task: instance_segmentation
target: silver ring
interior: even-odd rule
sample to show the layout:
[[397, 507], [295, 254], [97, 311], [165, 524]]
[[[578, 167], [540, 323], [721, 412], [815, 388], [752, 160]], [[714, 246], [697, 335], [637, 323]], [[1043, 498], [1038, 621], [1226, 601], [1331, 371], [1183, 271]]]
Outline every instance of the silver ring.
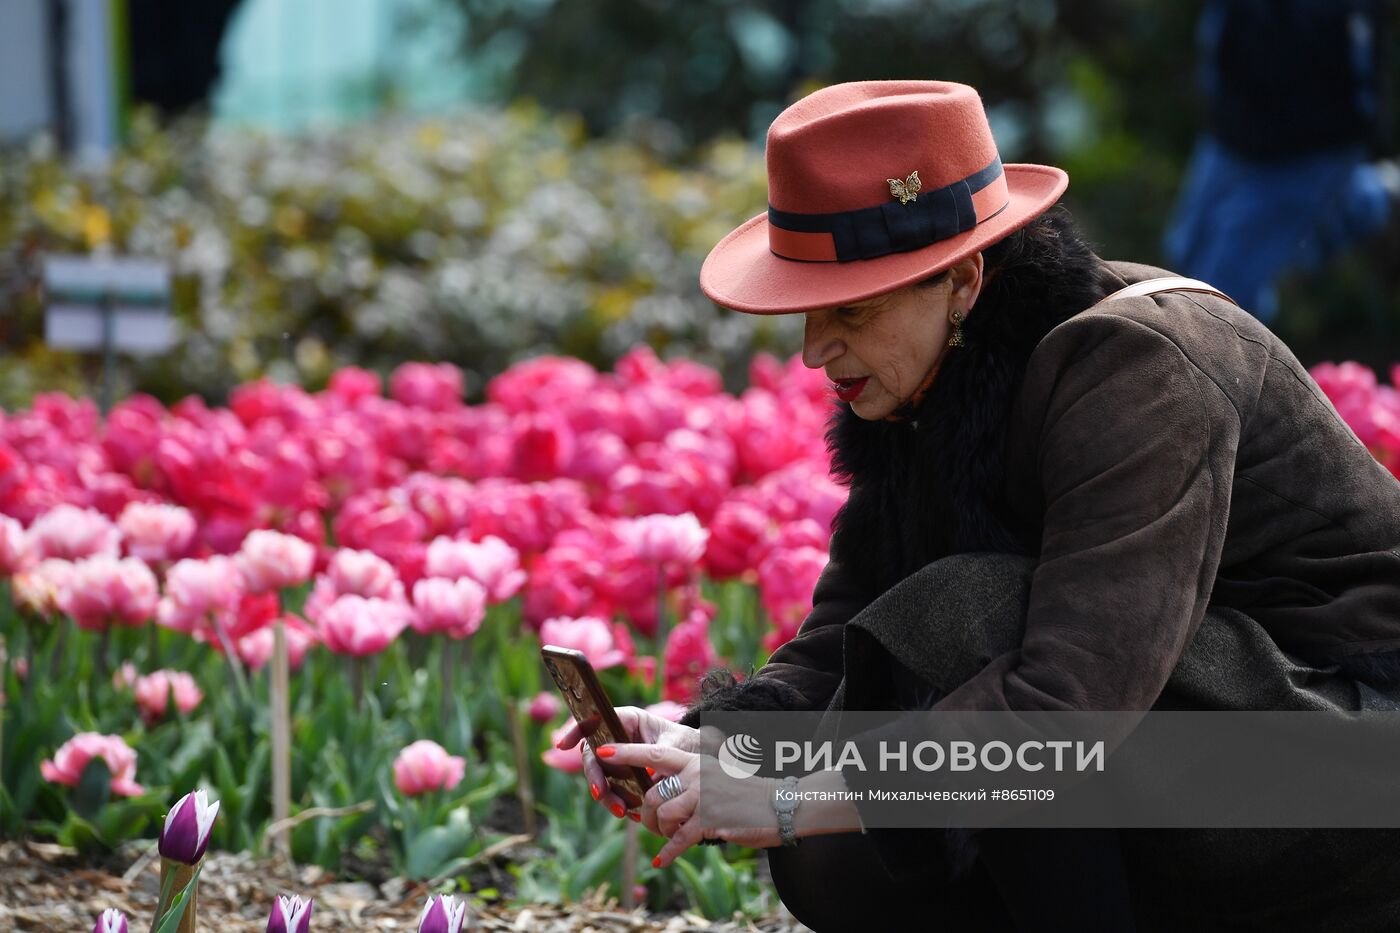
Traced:
[[670, 775], [657, 784], [658, 795], [662, 798], [663, 801], [672, 799], [680, 795], [684, 789], [679, 775]]

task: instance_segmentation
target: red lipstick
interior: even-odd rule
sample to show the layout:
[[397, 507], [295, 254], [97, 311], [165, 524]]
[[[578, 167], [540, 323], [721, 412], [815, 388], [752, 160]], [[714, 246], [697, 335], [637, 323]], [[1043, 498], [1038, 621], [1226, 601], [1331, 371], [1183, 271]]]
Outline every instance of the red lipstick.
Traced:
[[836, 380], [832, 383], [835, 393], [840, 400], [848, 403], [854, 401], [863, 391], [870, 377], [866, 376], [856, 379], [850, 379]]

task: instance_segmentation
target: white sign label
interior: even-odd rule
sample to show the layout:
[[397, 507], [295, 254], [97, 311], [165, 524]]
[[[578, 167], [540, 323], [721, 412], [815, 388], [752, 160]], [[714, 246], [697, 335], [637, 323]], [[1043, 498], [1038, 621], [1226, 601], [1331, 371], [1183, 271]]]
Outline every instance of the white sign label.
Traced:
[[[112, 310], [112, 350], [135, 354], [155, 354], [167, 351], [174, 343], [173, 321], [165, 309], [115, 306]], [[103, 332], [103, 311], [98, 307], [61, 305], [49, 308], [46, 317], [45, 340], [53, 348], [75, 350], [100, 350], [104, 349]]]

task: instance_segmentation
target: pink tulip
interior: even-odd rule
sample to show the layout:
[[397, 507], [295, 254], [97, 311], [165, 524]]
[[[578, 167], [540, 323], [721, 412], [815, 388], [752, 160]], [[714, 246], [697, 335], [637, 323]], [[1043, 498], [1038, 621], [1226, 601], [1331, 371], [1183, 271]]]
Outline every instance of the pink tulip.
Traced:
[[696, 564], [704, 553], [709, 534], [700, 524], [695, 515], [688, 512], [680, 515], [657, 514], [619, 520], [615, 526], [615, 531], [631, 548], [638, 559], [653, 565], [677, 563], [688, 567]]
[[550, 747], [540, 755], [546, 765], [567, 773], [577, 773], [582, 771], [584, 766], [582, 755], [582, 741], [577, 745], [568, 749], [561, 749], [557, 747], [564, 734], [577, 721], [571, 718], [554, 730], [551, 735]]
[[99, 512], [62, 503], [40, 516], [27, 531], [38, 558], [56, 558], [72, 560], [101, 555], [115, 558], [120, 555], [121, 534], [117, 526]]
[[13, 594], [17, 603], [40, 615], [47, 615], [57, 611], [60, 595], [65, 592], [74, 572], [74, 564], [66, 560], [47, 557], [14, 577], [12, 582]]
[[546, 691], [541, 691], [533, 698], [528, 707], [528, 714], [533, 721], [541, 725], [549, 723], [557, 716], [563, 704], [554, 692]]
[[137, 681], [141, 676], [135, 665], [128, 661], [123, 661], [113, 675], [112, 682], [115, 689], [130, 689], [134, 687]]
[[761, 558], [756, 558], [764, 544], [772, 522], [768, 515], [755, 504], [737, 499], [731, 499], [722, 504], [713, 517], [709, 529], [710, 533], [704, 558], [705, 567], [710, 576], [716, 579], [733, 578], [755, 568]]
[[645, 710], [673, 722], [679, 722], [687, 711], [687, 705], [669, 700], [663, 700], [646, 706]]
[[[274, 649], [275, 633], [273, 625], [266, 625], [237, 640], [236, 651], [244, 663], [252, 670], [260, 670], [271, 658]], [[285, 637], [287, 648], [289, 670], [296, 671], [300, 669], [310, 648], [317, 643], [317, 634], [296, 616], [289, 614], [283, 617]]]
[[719, 665], [719, 659], [709, 637], [709, 620], [701, 614], [676, 625], [669, 634], [664, 652], [664, 671], [663, 696], [667, 700], [689, 703], [695, 698], [699, 680], [711, 669]]
[[489, 401], [501, 406], [510, 413], [532, 411], [558, 400], [578, 399], [587, 396], [599, 382], [599, 374], [586, 362], [574, 358], [554, 356], [539, 356], [515, 365], [491, 380], [486, 389], [486, 395]]
[[22, 524], [9, 516], [0, 515], [0, 578], [9, 577], [34, 565], [39, 557], [32, 546]]
[[328, 382], [327, 391], [348, 404], [354, 405], [364, 398], [381, 396], [382, 392], [382, 379], [376, 372], [348, 365], [333, 373]]
[[393, 602], [405, 602], [404, 587], [394, 566], [373, 552], [347, 549], [337, 550], [330, 560], [325, 573], [318, 577], [304, 608], [307, 618], [317, 620], [322, 612], [340, 596], [351, 595], [383, 599]]
[[171, 566], [166, 574], [166, 596], [160, 600], [156, 615], [158, 624], [185, 633], [207, 638], [212, 631], [212, 623], [217, 621], [228, 633], [238, 615], [245, 592], [245, 583], [234, 558], [217, 555], [204, 560], [184, 559]]
[[759, 568], [760, 601], [777, 628], [765, 636], [764, 645], [770, 652], [792, 638], [803, 620], [812, 609], [811, 596], [817, 580], [828, 561], [829, 554], [813, 547], [798, 547], [792, 550], [773, 550]]
[[516, 594], [526, 581], [526, 573], [520, 569], [518, 551], [502, 540], [491, 535], [477, 542], [438, 537], [428, 545], [425, 568], [427, 575], [433, 577], [458, 578], [464, 577], [475, 581], [483, 587], [491, 604], [502, 603]]
[[479, 629], [485, 616], [486, 592], [481, 585], [468, 578], [453, 580], [437, 577], [418, 580], [413, 587], [414, 617], [412, 624], [416, 631], [424, 635], [441, 633], [455, 639], [467, 638]]
[[183, 557], [188, 549], [197, 529], [194, 517], [188, 510], [174, 505], [132, 502], [122, 511], [117, 524], [126, 542], [128, 553], [132, 556], [151, 563], [167, 562]]
[[134, 685], [134, 695], [143, 717], [150, 724], [162, 718], [167, 710], [171, 693], [174, 693], [176, 707], [182, 714], [190, 714], [203, 699], [203, 694], [192, 676], [187, 673], [169, 670], [159, 670], [151, 674], [138, 678]]
[[574, 433], [565, 420], [553, 412], [543, 411], [519, 415], [512, 427], [512, 447], [514, 454], [512, 474], [523, 480], [549, 480], [566, 475], [574, 455], [576, 444]]
[[448, 411], [461, 405], [464, 392], [464, 384], [461, 370], [451, 364], [404, 363], [392, 373], [390, 380], [390, 394], [393, 399], [406, 406], [437, 411]]
[[423, 538], [425, 531], [425, 522], [410, 506], [405, 495], [388, 490], [377, 489], [360, 492], [349, 497], [335, 518], [334, 525], [335, 539], [341, 546], [371, 551], [388, 560], [397, 562], [400, 554]]
[[403, 748], [393, 763], [395, 783], [400, 792], [408, 796], [417, 796], [431, 791], [450, 790], [459, 784], [465, 773], [465, 761], [463, 757], [449, 755], [443, 747], [430, 740], [419, 740]]
[[618, 647], [613, 629], [605, 620], [595, 617], [571, 618], [559, 617], [545, 620], [540, 627], [540, 639], [542, 644], [549, 644], [582, 651], [595, 669], [604, 669], [624, 662], [629, 654]]
[[315, 547], [300, 538], [270, 530], [258, 530], [250, 533], [244, 540], [238, 556], [238, 562], [249, 591], [253, 593], [270, 592], [303, 584], [309, 580], [314, 567]]
[[353, 595], [348, 595], [339, 598], [323, 612], [319, 624], [319, 635], [328, 649], [338, 654], [365, 656], [381, 653], [409, 625], [413, 615], [412, 610], [401, 604]]
[[73, 572], [57, 596], [56, 606], [83, 628], [100, 631], [113, 622], [133, 625], [146, 621], [155, 615], [159, 598], [158, 582], [148, 565], [136, 558], [119, 559], [103, 555], [82, 560], [73, 565]]
[[134, 781], [137, 759], [136, 752], [127, 745], [120, 736], [85, 732], [76, 735], [59, 747], [52, 760], [46, 760], [40, 763], [41, 775], [49, 782], [76, 787], [80, 782], [84, 771], [92, 759], [100, 757], [104, 760], [112, 776], [111, 793], [121, 796], [140, 796], [145, 789]]

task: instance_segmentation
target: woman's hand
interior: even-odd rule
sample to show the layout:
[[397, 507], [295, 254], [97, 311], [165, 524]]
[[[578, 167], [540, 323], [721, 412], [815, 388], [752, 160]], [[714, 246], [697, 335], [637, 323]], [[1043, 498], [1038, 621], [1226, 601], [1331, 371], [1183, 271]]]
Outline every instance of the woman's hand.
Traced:
[[740, 780], [728, 777], [717, 767], [706, 768], [707, 816], [711, 818], [703, 823], [697, 815], [699, 805], [702, 755], [673, 745], [636, 743], [604, 745], [597, 750], [600, 758], [619, 765], [646, 767], [658, 780], [669, 775], [680, 775], [682, 792], [664, 801], [654, 784], [644, 795], [640, 821], [652, 831], [670, 838], [653, 861], [653, 867], [665, 867], [687, 849], [705, 839], [720, 839], [755, 848], [781, 845], [773, 804], [774, 794], [781, 785], [781, 781], [756, 776]]
[[[689, 753], [713, 751], [714, 737], [703, 731], [676, 723], [636, 706], [623, 706], [615, 709], [629, 742], [680, 750]], [[611, 763], [606, 766], [596, 759], [588, 742], [584, 742], [581, 751], [584, 764], [584, 772], [594, 798], [620, 819], [626, 814], [626, 804], [609, 787], [606, 778], [609, 773], [620, 777], [629, 773], [628, 769]], [[561, 737], [556, 747], [566, 749], [574, 747], [583, 737], [579, 724], [575, 721]]]

